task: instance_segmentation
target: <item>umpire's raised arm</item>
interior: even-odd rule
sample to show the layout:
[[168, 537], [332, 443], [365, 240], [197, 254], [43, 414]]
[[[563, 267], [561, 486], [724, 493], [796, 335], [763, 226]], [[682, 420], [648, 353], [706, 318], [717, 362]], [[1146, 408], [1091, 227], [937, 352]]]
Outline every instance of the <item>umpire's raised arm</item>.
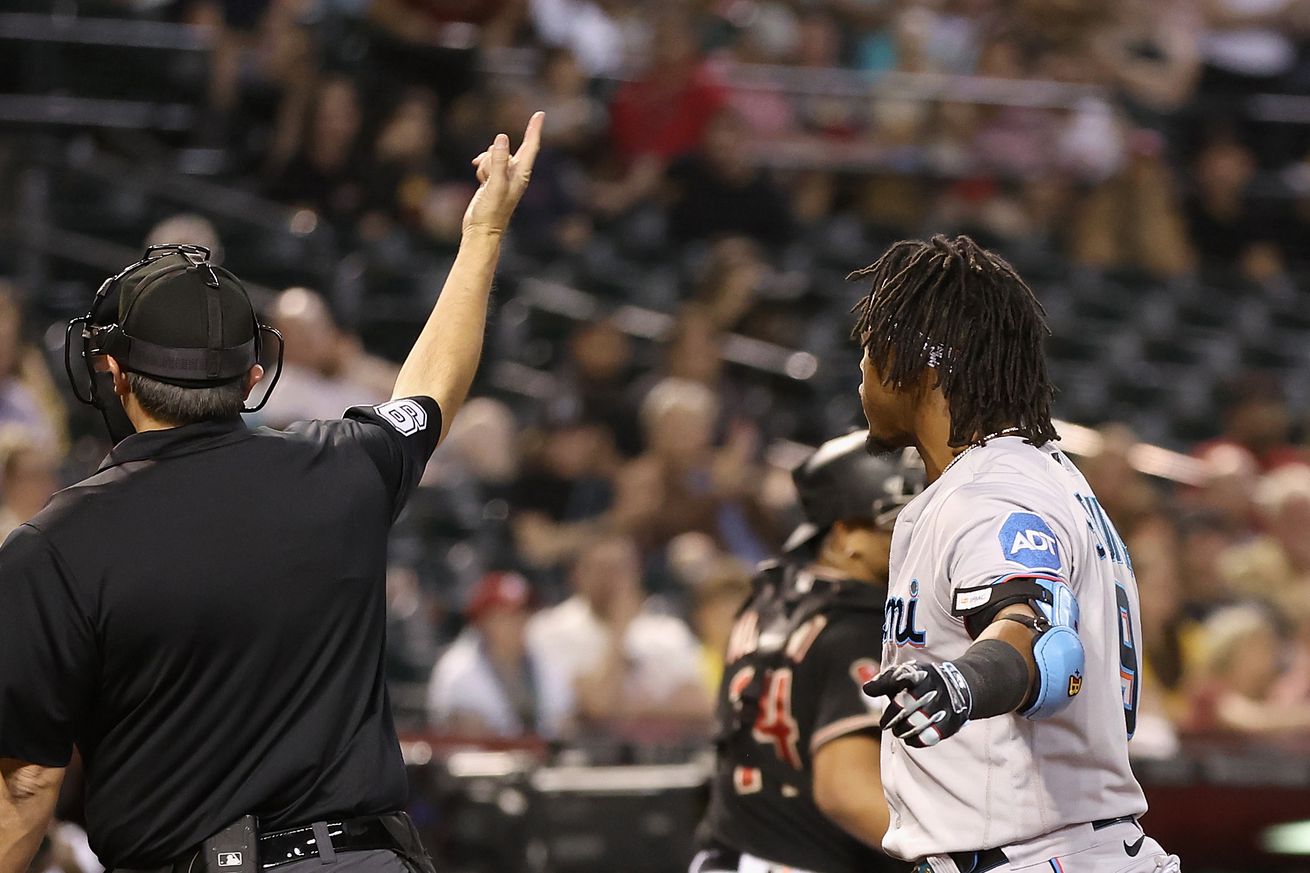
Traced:
[[497, 135], [489, 149], [473, 160], [481, 184], [465, 212], [460, 249], [432, 313], [400, 371], [393, 390], [393, 398], [424, 396], [434, 398], [442, 412], [441, 438], [445, 436], [473, 381], [481, 353], [489, 294], [500, 252], [501, 239], [528, 183], [539, 148], [544, 114], [538, 111], [529, 121], [519, 150], [511, 156], [509, 138], [504, 133]]

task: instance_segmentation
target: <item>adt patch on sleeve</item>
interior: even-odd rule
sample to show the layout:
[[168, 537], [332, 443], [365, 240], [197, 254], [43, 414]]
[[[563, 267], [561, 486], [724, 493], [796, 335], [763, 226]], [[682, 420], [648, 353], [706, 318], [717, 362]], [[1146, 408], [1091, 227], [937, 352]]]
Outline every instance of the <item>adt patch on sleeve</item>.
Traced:
[[1038, 515], [1028, 512], [1011, 512], [1002, 524], [998, 538], [1005, 558], [1031, 569], [1059, 570], [1061, 565], [1057, 540], [1050, 526]]

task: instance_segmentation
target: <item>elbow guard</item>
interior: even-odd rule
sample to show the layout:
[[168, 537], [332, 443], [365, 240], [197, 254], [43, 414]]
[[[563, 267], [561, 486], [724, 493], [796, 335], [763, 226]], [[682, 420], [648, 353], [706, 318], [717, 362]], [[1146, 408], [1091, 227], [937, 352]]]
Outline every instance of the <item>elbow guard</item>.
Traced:
[[1079, 607], [1072, 590], [1066, 583], [1053, 577], [1020, 576], [1003, 579], [992, 585], [957, 590], [951, 613], [963, 618], [970, 634], [976, 638], [1004, 607], [1017, 603], [1026, 603], [1038, 613], [1037, 619], [1021, 621], [1034, 630], [1033, 653], [1037, 669], [1036, 686], [1021, 714], [1033, 720], [1043, 719], [1062, 711], [1081, 690], [1085, 660], [1084, 648], [1078, 635]]

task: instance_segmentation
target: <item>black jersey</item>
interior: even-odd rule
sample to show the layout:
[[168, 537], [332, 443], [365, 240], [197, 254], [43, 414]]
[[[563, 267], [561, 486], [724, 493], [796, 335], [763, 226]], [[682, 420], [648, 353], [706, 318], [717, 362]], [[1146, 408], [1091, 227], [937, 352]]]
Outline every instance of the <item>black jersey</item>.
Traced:
[[284, 432], [246, 428], [238, 418], [131, 435], [118, 445], [93, 477], [56, 495], [44, 511], [14, 532], [0, 550], [0, 756], [53, 767], [65, 766], [76, 743], [85, 761], [87, 822], [91, 845], [106, 867], [162, 866], [241, 816], [253, 813], [269, 831], [339, 816], [379, 814], [403, 808], [407, 798], [406, 778], [383, 679], [387, 530], [416, 484], [441, 431], [441, 411], [426, 396], [352, 410], [342, 420], [299, 423]]
[[756, 575], [754, 591], [734, 624], [718, 699], [718, 757], [709, 811], [702, 827], [701, 841], [817, 873], [862, 873], [891, 868], [889, 859], [848, 834], [824, 815], [813, 802], [811, 756], [823, 743], [857, 732], [877, 733], [879, 717], [860, 687], [878, 672], [885, 590], [862, 582], [827, 578], [779, 564], [768, 564]]

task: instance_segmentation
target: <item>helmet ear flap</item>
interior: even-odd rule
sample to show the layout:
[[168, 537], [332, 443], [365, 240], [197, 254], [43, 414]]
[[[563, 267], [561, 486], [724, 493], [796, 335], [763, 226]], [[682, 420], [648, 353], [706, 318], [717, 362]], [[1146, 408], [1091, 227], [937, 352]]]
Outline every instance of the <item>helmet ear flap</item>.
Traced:
[[[66, 327], [64, 349], [65, 370], [75, 397], [79, 402], [99, 408], [104, 412], [102, 379], [98, 381], [92, 359], [103, 353], [103, 329], [116, 325], [118, 301], [123, 280], [158, 256], [155, 251], [165, 247], [153, 246], [148, 248], [143, 258], [104, 280], [97, 290], [87, 313], [71, 320]], [[74, 355], [79, 359], [82, 378], [79, 377], [74, 367]], [[115, 406], [119, 406], [111, 391], [109, 401]]]
[[[261, 337], [266, 332], [277, 340], [277, 354], [275, 370], [267, 388], [259, 402], [253, 406], [247, 406], [243, 408], [243, 412], [248, 413], [259, 412], [267, 404], [281, 376], [283, 369], [285, 346], [285, 341], [279, 330], [271, 326], [257, 323], [257, 337]], [[262, 356], [262, 338], [257, 344], [257, 358]]]

